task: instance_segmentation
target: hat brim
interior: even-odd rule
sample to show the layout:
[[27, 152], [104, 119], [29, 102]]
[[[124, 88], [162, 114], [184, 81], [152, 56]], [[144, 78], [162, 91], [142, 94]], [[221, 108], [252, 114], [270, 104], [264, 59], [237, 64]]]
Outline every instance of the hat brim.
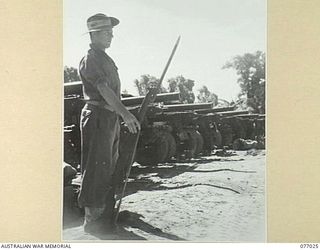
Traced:
[[[117, 18], [113, 17], [108, 16], [110, 17], [108, 18], [110, 18], [112, 27], [117, 26], [120, 22]], [[101, 28], [91, 30], [84, 33], [82, 34], [84, 35], [92, 32], [101, 31], [106, 29], [105, 27], [101, 27]]]
[[111, 21], [113, 27], [118, 25], [120, 22], [117, 18], [113, 17], [108, 17], [112, 20]]

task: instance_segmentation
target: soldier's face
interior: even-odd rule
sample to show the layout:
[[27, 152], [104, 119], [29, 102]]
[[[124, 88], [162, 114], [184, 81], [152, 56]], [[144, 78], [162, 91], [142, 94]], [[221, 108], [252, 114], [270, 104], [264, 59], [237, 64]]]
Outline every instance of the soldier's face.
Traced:
[[108, 29], [103, 30], [95, 32], [94, 32], [93, 36], [94, 42], [99, 44], [105, 48], [109, 48], [110, 47], [113, 36], [113, 32], [112, 28], [108, 28]]

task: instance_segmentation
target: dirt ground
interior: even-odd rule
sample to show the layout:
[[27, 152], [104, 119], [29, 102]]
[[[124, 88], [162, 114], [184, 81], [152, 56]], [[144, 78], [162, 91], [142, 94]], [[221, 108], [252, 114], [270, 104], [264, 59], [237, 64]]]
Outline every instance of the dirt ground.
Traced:
[[225, 156], [214, 155], [186, 161], [173, 162], [151, 167], [136, 165], [132, 170], [125, 197], [122, 202], [121, 211], [125, 219], [120, 222], [118, 233], [103, 235], [91, 235], [84, 233], [81, 226], [82, 220], [78, 218], [63, 228], [63, 240], [71, 241], [94, 240], [120, 240], [179, 241], [214, 242], [262, 242], [266, 241], [265, 208], [265, 150], [252, 150], [248, 151], [230, 151], [233, 155]]

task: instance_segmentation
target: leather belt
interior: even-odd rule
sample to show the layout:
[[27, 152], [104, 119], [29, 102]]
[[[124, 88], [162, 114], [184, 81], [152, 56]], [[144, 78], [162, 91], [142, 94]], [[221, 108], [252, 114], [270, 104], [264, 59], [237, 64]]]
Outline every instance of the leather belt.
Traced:
[[90, 104], [98, 107], [106, 109], [110, 111], [115, 112], [115, 110], [109, 105], [105, 103], [97, 101], [91, 100], [84, 100], [86, 104]]

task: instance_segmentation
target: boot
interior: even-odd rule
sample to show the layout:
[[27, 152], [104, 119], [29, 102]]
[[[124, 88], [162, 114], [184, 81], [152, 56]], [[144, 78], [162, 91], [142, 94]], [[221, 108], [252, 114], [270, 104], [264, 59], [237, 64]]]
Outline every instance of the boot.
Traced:
[[84, 227], [84, 231], [87, 233], [94, 234], [104, 234], [108, 233], [109, 234], [115, 231], [115, 227], [112, 223], [111, 224], [109, 219], [104, 216], [103, 215], [105, 208], [101, 208], [85, 207], [85, 219], [83, 227]]

